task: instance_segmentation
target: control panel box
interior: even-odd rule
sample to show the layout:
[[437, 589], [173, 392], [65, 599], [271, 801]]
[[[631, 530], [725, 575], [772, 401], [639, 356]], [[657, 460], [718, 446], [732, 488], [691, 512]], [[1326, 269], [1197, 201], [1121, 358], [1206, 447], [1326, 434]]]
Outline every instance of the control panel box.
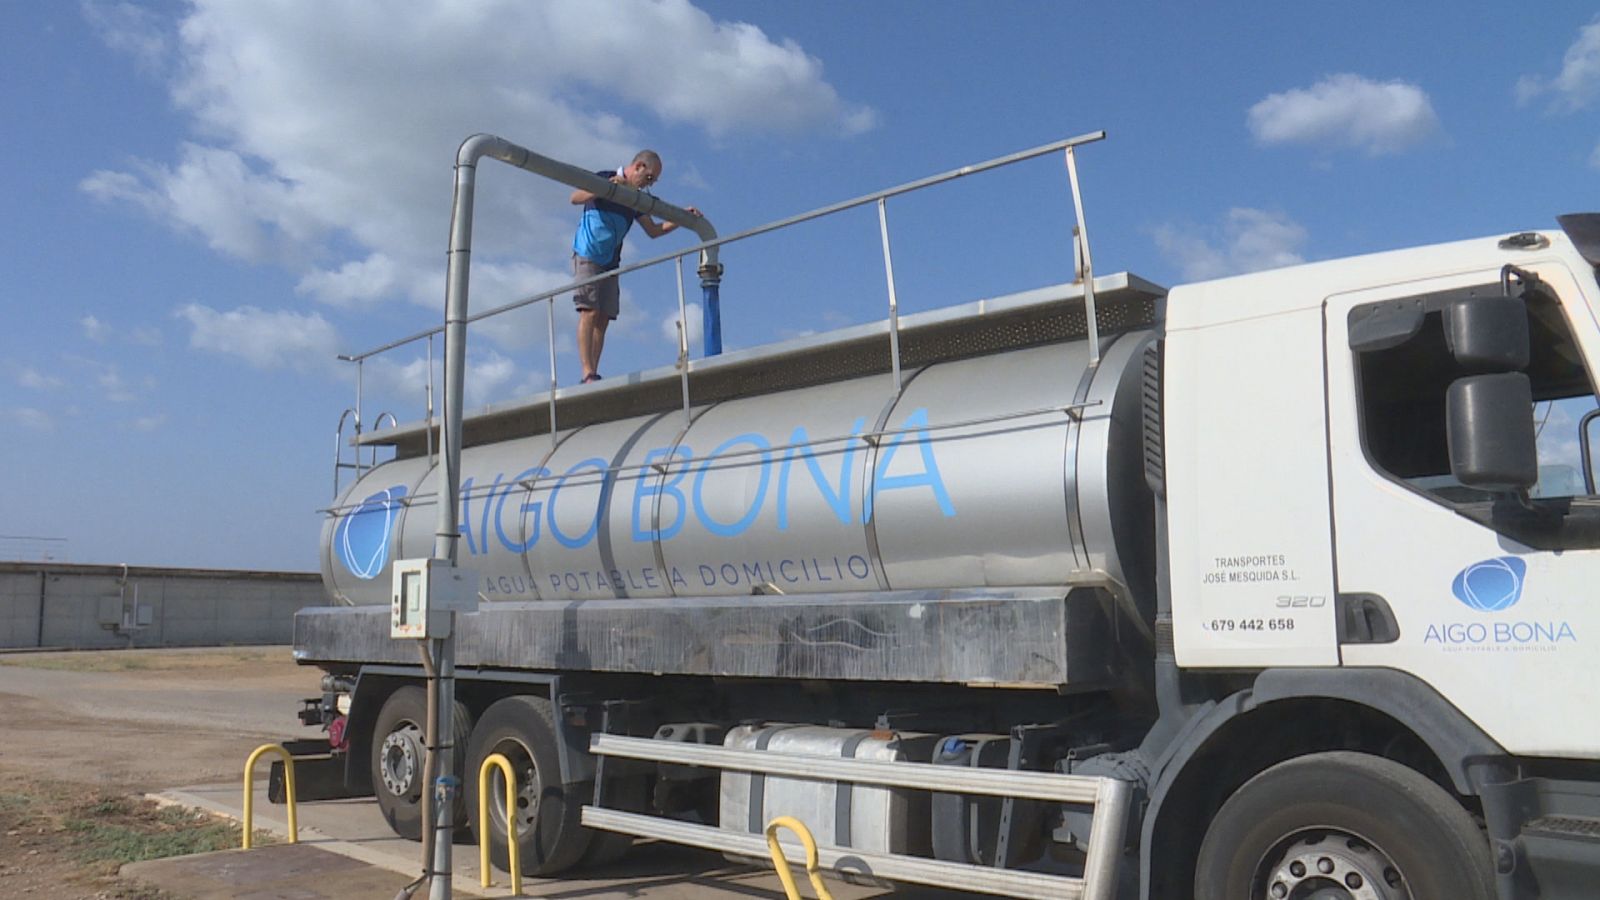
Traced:
[[431, 558], [397, 560], [394, 565], [391, 599], [391, 637], [398, 639], [429, 639], [449, 637], [451, 612], [475, 612], [478, 607], [477, 573], [454, 567], [448, 560]]

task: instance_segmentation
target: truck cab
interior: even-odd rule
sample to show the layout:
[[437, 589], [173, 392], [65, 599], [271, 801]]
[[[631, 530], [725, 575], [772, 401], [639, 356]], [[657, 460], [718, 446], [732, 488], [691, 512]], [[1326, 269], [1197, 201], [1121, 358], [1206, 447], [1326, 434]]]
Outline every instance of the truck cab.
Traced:
[[[1405, 760], [1454, 800], [1487, 823], [1501, 897], [1581, 896], [1565, 861], [1600, 815], [1594, 779], [1600, 754], [1599, 686], [1588, 642], [1600, 633], [1600, 611], [1586, 594], [1600, 576], [1600, 517], [1586, 435], [1596, 404], [1592, 361], [1600, 358], [1594, 247], [1581, 244], [1595, 219], [1574, 216], [1565, 232], [1524, 233], [1320, 263], [1175, 288], [1168, 299], [1162, 406], [1172, 622], [1176, 661], [1188, 678], [1250, 672], [1247, 706], [1209, 739], [1228, 743], [1245, 727], [1274, 755], [1299, 760], [1300, 779], [1345, 778], [1370, 787], [1383, 779], [1306, 766], [1319, 729], [1346, 735], [1319, 740], [1332, 763], [1354, 743], [1388, 743], [1368, 752]], [[1257, 802], [1277, 811], [1307, 798], [1292, 787], [1262, 783], [1259, 751], [1237, 771], [1221, 770], [1218, 810]], [[1246, 878], [1271, 879], [1298, 857], [1281, 843], [1297, 824], [1279, 820], [1274, 835], [1240, 836], [1259, 859]], [[1221, 878], [1234, 891], [1240, 875], [1197, 850], [1201, 877]], [[1362, 871], [1364, 854], [1346, 850], [1333, 856], [1339, 871]], [[1445, 845], [1443, 825], [1428, 832]]]

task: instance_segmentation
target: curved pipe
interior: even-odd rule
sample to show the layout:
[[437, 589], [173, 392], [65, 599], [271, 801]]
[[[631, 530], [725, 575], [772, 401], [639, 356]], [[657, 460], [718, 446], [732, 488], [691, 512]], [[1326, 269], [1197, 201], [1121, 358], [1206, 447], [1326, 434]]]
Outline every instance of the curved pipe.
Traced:
[[[540, 155], [494, 135], [476, 134], [465, 140], [459, 149], [457, 165], [474, 165], [479, 158], [486, 156], [516, 167], [589, 192], [600, 198], [689, 229], [704, 242], [715, 241], [719, 235], [707, 219], [624, 184], [614, 183], [587, 170]], [[703, 278], [707, 266], [720, 270], [716, 246], [702, 250], [700, 269]]]
[[[538, 154], [495, 135], [479, 133], [466, 139], [458, 149], [447, 267], [444, 355], [445, 359], [442, 436], [442, 496], [453, 497], [459, 493], [462, 407], [464, 393], [466, 328], [468, 313], [468, 292], [476, 164], [484, 156], [592, 193], [596, 196], [692, 230], [703, 241], [716, 241], [717, 235], [709, 221], [655, 197], [573, 166]], [[434, 557], [455, 561], [458, 529], [456, 503], [440, 503]], [[707, 298], [713, 297], [723, 269], [717, 260], [717, 246], [702, 249], [699, 271], [703, 286], [711, 285]], [[707, 333], [720, 336], [720, 325], [707, 328]]]

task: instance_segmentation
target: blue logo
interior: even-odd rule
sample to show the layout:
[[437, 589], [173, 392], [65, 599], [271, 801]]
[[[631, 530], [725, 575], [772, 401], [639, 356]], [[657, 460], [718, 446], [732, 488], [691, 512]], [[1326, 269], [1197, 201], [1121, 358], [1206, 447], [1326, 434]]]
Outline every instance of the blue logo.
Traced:
[[334, 536], [334, 551], [349, 571], [360, 579], [373, 579], [381, 573], [386, 565], [391, 535], [407, 490], [404, 485], [397, 485], [371, 495], [337, 524]]
[[1455, 578], [1452, 584], [1453, 594], [1468, 607], [1484, 612], [1498, 612], [1513, 606], [1520, 600], [1526, 571], [1526, 563], [1518, 557], [1500, 557], [1481, 561], [1465, 567]]

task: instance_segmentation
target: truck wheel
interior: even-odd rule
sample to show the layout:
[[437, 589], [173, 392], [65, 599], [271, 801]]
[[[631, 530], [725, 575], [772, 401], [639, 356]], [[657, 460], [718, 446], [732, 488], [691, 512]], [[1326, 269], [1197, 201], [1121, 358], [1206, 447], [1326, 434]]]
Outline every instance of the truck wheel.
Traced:
[[1200, 849], [1195, 882], [1196, 900], [1492, 900], [1496, 896], [1488, 844], [1472, 817], [1445, 791], [1422, 775], [1391, 760], [1354, 752], [1328, 752], [1297, 758], [1272, 767], [1253, 778], [1226, 801], [1210, 825]]
[[[582, 804], [593, 794], [591, 783], [562, 784], [553, 705], [543, 697], [520, 695], [499, 700], [486, 710], [472, 733], [468, 755], [471, 775], [466, 784], [467, 799], [476, 825], [478, 805], [478, 774], [485, 759], [496, 752], [507, 757], [516, 775], [515, 815], [522, 874], [533, 876], [551, 875], [572, 867], [582, 858], [593, 834], [579, 824]], [[489, 778], [489, 834], [478, 834], [479, 841], [488, 840], [494, 865], [509, 871], [504, 775], [496, 767]]]
[[[426, 741], [427, 715], [426, 693], [423, 688], [409, 685], [400, 688], [390, 695], [381, 709], [374, 728], [370, 763], [371, 781], [380, 810], [395, 834], [411, 840], [420, 840], [423, 826], [421, 802]], [[457, 701], [455, 712], [455, 768], [458, 778], [464, 769], [463, 755], [471, 728], [470, 715], [465, 706]], [[454, 820], [457, 827], [466, 827], [466, 807], [458, 792]]]

